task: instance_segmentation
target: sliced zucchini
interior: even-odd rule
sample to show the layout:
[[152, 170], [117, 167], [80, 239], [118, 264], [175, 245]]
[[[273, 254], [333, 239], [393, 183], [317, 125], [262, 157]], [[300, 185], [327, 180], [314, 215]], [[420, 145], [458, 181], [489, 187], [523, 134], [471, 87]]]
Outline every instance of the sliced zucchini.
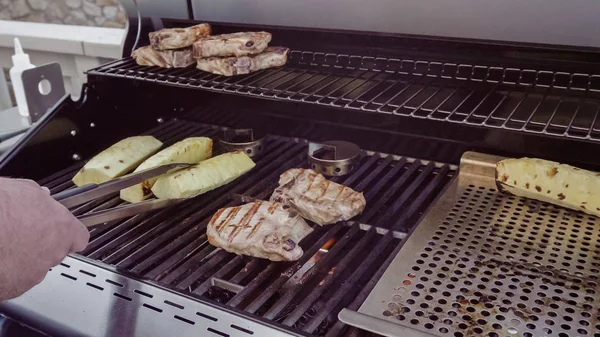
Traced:
[[496, 181], [500, 189], [516, 195], [551, 203], [597, 216], [600, 216], [600, 173], [584, 170], [568, 165], [540, 159], [528, 158], [508, 159], [498, 162], [496, 168]]
[[146, 159], [158, 151], [163, 143], [151, 136], [134, 136], [122, 140], [113, 145], [92, 158], [71, 180], [78, 186], [82, 186], [88, 184], [99, 184], [123, 175], [135, 168]]
[[[162, 150], [143, 162], [134, 172], [138, 172], [144, 170], [172, 163], [178, 163], [193, 164], [198, 163], [212, 156], [212, 149], [213, 143], [211, 139], [206, 137], [190, 137], [174, 144], [169, 147]], [[126, 201], [133, 203], [140, 202], [146, 199], [152, 195], [151, 188], [159, 177], [155, 177], [140, 184], [129, 187], [120, 191], [120, 198]]]
[[236, 179], [254, 167], [255, 163], [243, 152], [238, 151], [220, 155], [201, 162], [198, 165], [168, 174], [158, 179], [151, 190], [155, 196], [161, 199], [175, 199], [193, 197], [209, 191], [224, 185]]

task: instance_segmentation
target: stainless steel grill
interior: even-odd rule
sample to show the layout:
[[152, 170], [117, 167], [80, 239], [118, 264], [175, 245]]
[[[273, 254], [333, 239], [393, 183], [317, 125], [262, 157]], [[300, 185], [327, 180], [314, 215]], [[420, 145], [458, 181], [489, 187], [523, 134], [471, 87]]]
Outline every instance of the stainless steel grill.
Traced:
[[[499, 193], [494, 185], [494, 159], [480, 154], [539, 157], [598, 171], [597, 147], [600, 140], [600, 80], [597, 50], [579, 48], [399, 35], [402, 25], [362, 20], [356, 25], [346, 23], [371, 11], [371, 3], [331, 6], [342, 13], [335, 18], [323, 18], [322, 6], [302, 4], [309, 12], [281, 10], [289, 6], [267, 0], [264, 6], [252, 1], [231, 12], [239, 22], [261, 22], [272, 17], [298, 26], [298, 20], [334, 27], [391, 27], [390, 34], [361, 31], [333, 31], [211, 22], [214, 34], [264, 29], [273, 33], [273, 44], [292, 48], [287, 66], [229, 78], [206, 73], [191, 67], [173, 70], [138, 66], [129, 56], [91, 70], [80, 101], [61, 100], [0, 163], [0, 174], [36, 179], [55, 193], [72, 188], [71, 178], [81, 167], [79, 160], [89, 158], [116, 141], [159, 125], [148, 132], [168, 145], [189, 136], [219, 137], [225, 128], [251, 129], [264, 138], [255, 169], [234, 182], [176, 206], [109, 223], [92, 231], [90, 244], [82, 255], [70, 256], [26, 296], [0, 305], [0, 311], [55, 335], [165, 335], [264, 336], [281, 335], [364, 336], [370, 331], [389, 336], [578, 336], [599, 335], [598, 288], [600, 241], [597, 218]], [[341, 140], [359, 145], [365, 154], [352, 174], [332, 179], [364, 193], [368, 207], [354, 220], [316, 229], [301, 242], [305, 255], [297, 262], [278, 262], [233, 255], [208, 244], [205, 226], [216, 210], [256, 199], [269, 199], [280, 174], [291, 167], [307, 167], [308, 141]], [[166, 2], [148, 0], [137, 10], [129, 6], [130, 28], [140, 24], [140, 31], [130, 30], [123, 47], [126, 57], [133, 45], [143, 46], [150, 30], [188, 26], [210, 11], [198, 11], [199, 0], [169, 2], [168, 11], [187, 15], [157, 13]], [[122, 204], [115, 194], [73, 209], [76, 216]], [[380, 9], [396, 13], [400, 5], [379, 1]], [[502, 4], [504, 10], [527, 7], [531, 4]], [[561, 7], [547, 3], [547, 11]], [[469, 19], [482, 19], [472, 12]]]
[[600, 122], [598, 116], [600, 105], [600, 75], [521, 68], [426, 60], [389, 58], [302, 51], [291, 51], [289, 63], [281, 69], [264, 70], [238, 79], [206, 73], [192, 67], [181, 69], [167, 69], [139, 66], [129, 57], [90, 70], [88, 74], [148, 81], [174, 86], [301, 102], [347, 109], [399, 115], [456, 123], [595, 141], [600, 140]]
[[[230, 254], [208, 244], [205, 232], [208, 221], [218, 208], [237, 205], [247, 198], [269, 199], [280, 174], [289, 168], [306, 166], [308, 143], [303, 140], [285, 138], [269, 135], [266, 140], [264, 153], [256, 159], [257, 168], [234, 183], [172, 208], [149, 214], [142, 214], [92, 230], [90, 243], [83, 255], [92, 259], [186, 294], [213, 301], [280, 323], [295, 331], [318, 335], [337, 336], [346, 328], [337, 321], [337, 312], [359, 298], [364, 299], [398, 251], [406, 234], [418, 221], [438, 194], [442, 191], [455, 173], [454, 166], [371, 152], [362, 161], [351, 175], [332, 179], [364, 193], [368, 203], [366, 211], [353, 221], [317, 229], [300, 243], [306, 254], [297, 262], [274, 262]], [[175, 119], [148, 132], [168, 145], [186, 137], [199, 135], [213, 137], [222, 133], [222, 128]], [[54, 193], [73, 187], [71, 178], [82, 165], [78, 164], [40, 181]], [[74, 210], [75, 214], [115, 207], [123, 202], [117, 196], [88, 203]]]

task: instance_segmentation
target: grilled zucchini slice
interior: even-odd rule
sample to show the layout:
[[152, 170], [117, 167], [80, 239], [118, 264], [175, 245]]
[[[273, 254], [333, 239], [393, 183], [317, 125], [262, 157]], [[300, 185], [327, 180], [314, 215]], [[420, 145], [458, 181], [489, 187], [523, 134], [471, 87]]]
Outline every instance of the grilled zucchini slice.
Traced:
[[122, 140], [103, 151], [88, 161], [85, 165], [72, 179], [75, 185], [80, 186], [91, 184], [99, 184], [105, 182], [123, 175], [135, 168], [142, 162], [160, 149], [163, 143], [151, 136], [134, 136]]
[[177, 171], [163, 176], [157, 180], [152, 189], [155, 196], [161, 199], [176, 199], [193, 197], [217, 188], [226, 184], [236, 179], [254, 167], [255, 163], [243, 152], [238, 151], [236, 152], [226, 153], [203, 161], [192, 167]]
[[[134, 172], [137, 172], [168, 164], [175, 163], [195, 164], [211, 157], [213, 144], [212, 139], [205, 137], [190, 137], [174, 144], [169, 147], [162, 150], [143, 162]], [[160, 177], [155, 177], [140, 184], [129, 187], [120, 191], [120, 198], [126, 201], [133, 203], [140, 202], [146, 199], [152, 195], [151, 189], [156, 181]]]
[[519, 159], [508, 159], [498, 162], [496, 168], [496, 182], [500, 189], [516, 195], [551, 203], [597, 216], [600, 216], [600, 173], [584, 170], [568, 165], [540, 159], [530, 158], [521, 158]]

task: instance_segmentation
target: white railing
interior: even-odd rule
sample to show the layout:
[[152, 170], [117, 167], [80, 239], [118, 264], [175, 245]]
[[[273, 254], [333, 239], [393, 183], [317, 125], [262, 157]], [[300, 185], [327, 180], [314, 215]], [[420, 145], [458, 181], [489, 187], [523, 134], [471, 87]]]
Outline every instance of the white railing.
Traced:
[[[63, 25], [0, 20], [0, 68], [9, 69], [12, 65], [11, 57], [14, 53], [13, 44], [14, 37], [18, 37], [26, 53], [30, 55], [31, 62], [35, 65], [41, 65], [56, 62], [60, 64], [64, 78], [66, 92], [72, 94], [75, 98], [79, 95], [82, 84], [86, 82], [84, 71], [113, 59], [120, 58], [125, 31], [124, 29]], [[0, 71], [0, 111], [8, 108], [12, 105], [8, 97], [8, 87], [2, 71]]]

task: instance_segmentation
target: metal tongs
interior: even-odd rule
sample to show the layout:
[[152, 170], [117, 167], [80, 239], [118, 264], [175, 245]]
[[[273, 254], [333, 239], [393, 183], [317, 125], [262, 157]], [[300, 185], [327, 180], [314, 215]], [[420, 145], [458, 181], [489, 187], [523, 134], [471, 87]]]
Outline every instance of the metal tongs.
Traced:
[[[52, 195], [52, 197], [63, 205], [68, 208], [72, 208], [101, 197], [106, 196], [119, 191], [125, 188], [138, 184], [155, 177], [191, 166], [192, 165], [176, 163], [178, 164], [169, 164], [126, 175], [101, 184], [91, 184], [71, 189]], [[116, 220], [159, 209], [179, 203], [186, 199], [154, 199], [133, 204], [129, 204], [109, 209], [92, 212], [77, 217], [81, 222], [89, 228], [103, 224], [109, 221]]]

